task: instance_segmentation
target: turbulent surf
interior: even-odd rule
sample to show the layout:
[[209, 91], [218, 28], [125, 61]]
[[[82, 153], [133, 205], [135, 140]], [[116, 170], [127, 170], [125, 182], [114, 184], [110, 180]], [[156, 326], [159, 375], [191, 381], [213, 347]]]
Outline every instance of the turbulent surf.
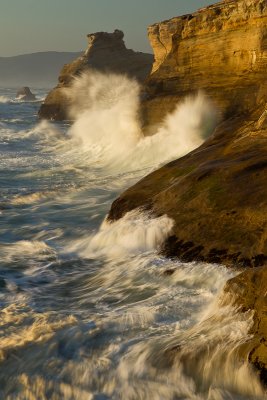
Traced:
[[[143, 210], [134, 210], [115, 223], [105, 220], [111, 204], [120, 192], [160, 165], [185, 154], [200, 145], [212, 132], [217, 115], [203, 93], [183, 101], [160, 127], [155, 127], [153, 136], [144, 136], [139, 116], [140, 90], [137, 83], [123, 76], [96, 74], [79, 77], [67, 93], [70, 99], [72, 124], [41, 122], [37, 120], [38, 103], [13, 102], [15, 90], [0, 89], [0, 169], [1, 173], [0, 228], [0, 331], [0, 399], [78, 399], [127, 399], [131, 400], [194, 399], [204, 400], [243, 399], [265, 399], [264, 391], [249, 364], [238, 359], [237, 348], [248, 338], [253, 316], [249, 313], [239, 315], [234, 308], [224, 305], [222, 288], [228, 279], [238, 273], [223, 266], [203, 263], [183, 263], [178, 260], [169, 260], [160, 255], [160, 246], [172, 231], [173, 221], [165, 215], [157, 218]], [[41, 100], [46, 90], [35, 90]]]

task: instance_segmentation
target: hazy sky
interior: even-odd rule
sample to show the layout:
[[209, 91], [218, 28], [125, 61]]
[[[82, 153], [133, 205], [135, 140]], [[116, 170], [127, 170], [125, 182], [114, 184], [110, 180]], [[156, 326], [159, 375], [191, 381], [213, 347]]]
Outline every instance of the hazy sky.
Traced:
[[179, 15], [190, 12], [217, 1], [209, 0], [0, 0], [0, 56], [8, 56], [46, 50], [69, 51], [85, 50], [87, 43], [86, 34], [98, 31], [106, 31], [111, 32], [116, 28], [122, 29], [125, 33], [125, 39], [127, 47], [142, 51], [151, 51], [146, 36], [146, 26]]

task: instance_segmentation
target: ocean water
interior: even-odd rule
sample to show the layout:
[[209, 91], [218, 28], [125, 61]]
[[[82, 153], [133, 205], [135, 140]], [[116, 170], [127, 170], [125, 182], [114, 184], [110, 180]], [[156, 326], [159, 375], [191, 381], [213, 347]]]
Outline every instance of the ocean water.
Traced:
[[72, 100], [72, 115], [75, 124], [39, 122], [36, 114], [47, 90], [33, 89], [39, 100], [31, 103], [14, 101], [15, 89], [0, 89], [0, 368], [0, 399], [39, 400], [90, 400], [120, 399], [125, 400], [182, 400], [265, 399], [265, 394], [255, 374], [246, 362], [241, 363], [236, 356], [237, 347], [249, 338], [248, 330], [252, 322], [252, 314], [239, 314], [231, 307], [222, 305], [222, 288], [227, 280], [238, 273], [223, 266], [203, 263], [184, 263], [159, 256], [158, 249], [173, 227], [173, 221], [166, 216], [156, 219], [140, 210], [129, 213], [121, 220], [109, 225], [105, 219], [112, 202], [122, 191], [165, 162], [183, 155], [200, 144], [210, 132], [215, 115], [211, 106], [202, 95], [184, 101], [152, 136], [144, 139], [138, 118], [139, 85], [123, 77], [97, 75], [78, 79], [68, 93]]

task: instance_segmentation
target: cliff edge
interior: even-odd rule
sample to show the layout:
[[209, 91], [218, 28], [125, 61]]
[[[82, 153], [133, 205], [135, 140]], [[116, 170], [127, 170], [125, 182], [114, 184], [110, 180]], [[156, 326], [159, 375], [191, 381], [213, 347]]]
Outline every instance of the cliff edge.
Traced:
[[266, 0], [236, 0], [217, 3], [202, 9], [197, 12], [154, 24], [148, 28], [148, 34], [155, 57], [153, 68], [147, 83], [148, 100], [144, 104], [146, 119], [150, 125], [160, 122], [167, 113], [173, 110], [177, 102], [186, 95], [201, 89], [212, 99], [220, 111], [223, 118], [227, 118], [241, 112], [247, 113], [257, 104], [266, 102], [267, 83], [265, 82], [267, 53]]
[[83, 55], [75, 60], [71, 63], [64, 66], [58, 79], [59, 83], [48, 95], [41, 107], [39, 111], [39, 117], [44, 119], [59, 120], [69, 119], [67, 111], [68, 105], [67, 99], [61, 89], [67, 87], [75, 76], [79, 76], [83, 72], [93, 70], [108, 72], [123, 73], [135, 78], [142, 83], [151, 71], [152, 64], [154, 59], [153, 55], [134, 51], [126, 48], [124, 41], [124, 33], [117, 29], [113, 33], [99, 32], [87, 35], [88, 41], [88, 46]]
[[225, 290], [235, 296], [234, 304], [239, 306], [241, 311], [254, 310], [254, 323], [250, 332], [251, 336], [240, 350], [240, 357], [251, 362], [258, 371], [263, 382], [267, 384], [267, 370], [266, 345], [267, 341], [266, 320], [267, 297], [265, 284], [267, 267], [267, 74], [267, 0], [239, 0], [218, 3], [192, 14], [174, 18], [151, 26], [148, 31], [151, 43], [155, 52], [155, 62], [147, 84], [148, 98], [142, 103], [147, 126], [160, 124], [166, 114], [174, 109], [177, 103], [185, 96], [202, 90], [218, 109], [221, 119], [213, 134], [201, 146], [185, 156], [173, 161], [147, 176], [126, 191], [113, 203], [108, 217], [110, 221], [116, 220], [135, 208], [147, 209], [155, 216], [166, 215], [173, 219], [174, 225], [172, 232], [161, 250], [165, 256], [180, 258], [185, 261], [204, 261], [251, 268], [227, 283]]
[[109, 216], [110, 220], [119, 218], [132, 209], [139, 207], [149, 208], [157, 215], [166, 214], [175, 221], [172, 237], [167, 241], [164, 250], [168, 256], [178, 256], [188, 261], [201, 260], [246, 266], [262, 266], [267, 260], [267, 187], [266, 183], [267, 153], [267, 88], [266, 84], [267, 56], [267, 4], [265, 0], [240, 0], [218, 3], [193, 14], [175, 18], [149, 27], [149, 36], [155, 51], [155, 62], [146, 86], [151, 96], [144, 103], [149, 126], [161, 119], [185, 96], [202, 90], [220, 111], [221, 120], [214, 133], [203, 145], [182, 158], [170, 163], [146, 177], [124, 193], [113, 203]]

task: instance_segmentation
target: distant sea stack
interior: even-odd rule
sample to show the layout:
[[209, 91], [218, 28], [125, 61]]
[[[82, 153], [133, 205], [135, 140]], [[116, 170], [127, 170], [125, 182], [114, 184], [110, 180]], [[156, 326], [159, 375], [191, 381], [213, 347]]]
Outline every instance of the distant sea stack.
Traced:
[[16, 95], [16, 99], [26, 101], [34, 101], [36, 100], [36, 96], [32, 93], [29, 87], [23, 87], [18, 90]]
[[134, 51], [126, 48], [123, 38], [125, 33], [116, 29], [113, 33], [99, 32], [87, 35], [88, 39], [88, 47], [83, 55], [75, 60], [71, 63], [64, 66], [59, 77], [59, 82], [56, 88], [49, 93], [44, 103], [41, 107], [39, 113], [40, 118], [55, 120], [63, 120], [68, 118], [67, 111], [67, 100], [62, 93], [62, 89], [70, 84], [74, 76], [77, 76], [83, 72], [93, 70], [107, 72], [124, 73], [135, 78], [142, 83], [150, 73], [154, 59], [153, 55]]
[[174, 109], [175, 105], [185, 96], [201, 90], [214, 102], [221, 114], [221, 121], [210, 138], [198, 148], [180, 159], [173, 161], [147, 176], [126, 191], [113, 203], [108, 217], [110, 221], [116, 220], [135, 208], [147, 209], [154, 216], [166, 215], [174, 220], [174, 228], [161, 250], [165, 256], [176, 257], [184, 261], [199, 261], [224, 264], [230, 266], [248, 268], [244, 273], [228, 282], [225, 291], [231, 294], [230, 299], [243, 311], [254, 310], [253, 324], [248, 340], [239, 349], [240, 358], [249, 362], [256, 368], [262, 381], [267, 385], [267, 306], [266, 283], [267, 259], [267, 7], [266, 0], [239, 0], [221, 2], [192, 14], [174, 18], [149, 27], [149, 36], [155, 52], [155, 62], [147, 84], [148, 97], [143, 104], [147, 126], [160, 123], [166, 114]]

